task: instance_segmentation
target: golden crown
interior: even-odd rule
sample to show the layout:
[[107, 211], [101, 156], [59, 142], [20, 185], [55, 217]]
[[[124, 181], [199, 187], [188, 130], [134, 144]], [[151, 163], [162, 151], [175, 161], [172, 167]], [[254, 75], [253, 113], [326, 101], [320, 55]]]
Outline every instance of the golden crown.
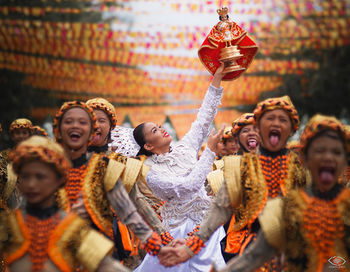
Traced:
[[226, 7], [222, 7], [221, 9], [217, 9], [217, 14], [218, 12], [219, 16], [223, 17], [227, 17], [226, 16], [228, 13], [228, 8]]

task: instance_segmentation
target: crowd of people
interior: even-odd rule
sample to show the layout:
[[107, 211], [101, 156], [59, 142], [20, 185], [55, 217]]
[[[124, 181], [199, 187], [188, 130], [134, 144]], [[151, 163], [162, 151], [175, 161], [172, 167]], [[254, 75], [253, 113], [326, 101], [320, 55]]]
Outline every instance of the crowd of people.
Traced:
[[225, 74], [222, 65], [215, 73], [197, 115], [188, 132], [181, 140], [174, 142], [164, 128], [152, 122], [141, 123], [135, 129], [118, 127], [115, 107], [104, 98], [95, 98], [85, 102], [77, 101], [65, 102], [54, 117], [54, 139], [50, 139], [45, 131], [24, 118], [13, 121], [8, 131], [15, 147], [0, 152], [0, 258], [2, 271], [199, 271], [350, 271], [350, 202], [349, 175], [350, 129], [333, 116], [316, 115], [309, 120], [301, 134], [299, 141], [291, 146], [290, 138], [299, 128], [300, 122], [297, 110], [288, 96], [269, 98], [258, 103], [252, 113], [245, 113], [232, 122], [232, 126], [210, 131], [223, 95], [221, 81]]

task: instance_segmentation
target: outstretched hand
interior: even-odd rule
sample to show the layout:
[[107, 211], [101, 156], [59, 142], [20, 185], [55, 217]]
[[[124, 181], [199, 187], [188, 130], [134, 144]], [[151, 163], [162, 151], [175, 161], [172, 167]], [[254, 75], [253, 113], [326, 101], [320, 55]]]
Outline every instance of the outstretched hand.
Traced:
[[214, 128], [209, 136], [207, 143], [208, 148], [213, 152], [217, 154], [218, 149], [217, 146], [220, 141], [221, 141], [224, 130], [225, 127], [223, 126], [215, 135], [215, 130]]

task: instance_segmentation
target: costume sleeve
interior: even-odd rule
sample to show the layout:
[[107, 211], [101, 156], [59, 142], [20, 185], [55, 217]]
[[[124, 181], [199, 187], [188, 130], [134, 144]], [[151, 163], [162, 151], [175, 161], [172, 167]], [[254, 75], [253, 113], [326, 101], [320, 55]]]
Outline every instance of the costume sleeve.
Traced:
[[223, 88], [216, 88], [210, 85], [207, 91], [201, 106], [197, 115], [196, 120], [192, 124], [189, 132], [183, 137], [182, 141], [186, 141], [190, 143], [190, 145], [194, 147], [198, 152], [203, 142], [209, 133], [209, 129], [214, 120], [217, 112], [217, 108], [221, 101], [223, 93]]
[[262, 212], [259, 216], [259, 221], [261, 228], [262, 232], [264, 233], [264, 237], [271, 247], [273, 247], [278, 250], [282, 251], [284, 244], [284, 240], [285, 234], [284, 236], [283, 217], [283, 201], [280, 197], [269, 200]]
[[203, 246], [205, 242], [209, 240], [210, 236], [215, 232], [217, 228], [226, 223], [232, 217], [233, 213], [233, 208], [231, 205], [230, 198], [227, 189], [224, 182], [217, 195], [212, 202], [208, 214], [203, 221], [200, 226], [198, 232], [195, 231], [193, 235], [187, 239], [186, 244], [194, 254], [198, 253]]
[[166, 231], [165, 230], [159, 218], [152, 207], [151, 206], [146, 199], [146, 195], [145, 197], [140, 191], [138, 187], [138, 186], [137, 182], [133, 187], [130, 193], [130, 197], [133, 201], [138, 211], [143, 218], [152, 228], [154, 230], [159, 234], [160, 234]]
[[109, 256], [106, 256], [101, 262], [98, 267], [97, 270], [97, 272], [131, 272], [131, 270], [124, 266], [118, 261]]
[[235, 257], [235, 258], [228, 262], [227, 266], [223, 269], [219, 272], [246, 272], [253, 271], [262, 266], [266, 262], [272, 259], [277, 253], [275, 249], [269, 245], [262, 232], [260, 231], [255, 242], [250, 246], [247, 249], [242, 256]]
[[183, 198], [185, 196], [191, 195], [199, 190], [204, 184], [206, 177], [211, 170], [212, 165], [215, 158], [215, 154], [207, 147], [200, 158], [196, 163], [194, 167], [190, 173], [186, 176], [171, 176], [155, 172], [151, 169], [148, 173], [146, 177], [147, 179], [147, 183], [157, 197], [159, 197], [164, 200], [177, 199]]
[[161, 237], [149, 227], [138, 213], [134, 205], [124, 187], [120, 179], [115, 185], [113, 189], [107, 193], [109, 201], [122, 223], [128, 226], [144, 245], [145, 250], [152, 255], [157, 255], [160, 250], [162, 244]]

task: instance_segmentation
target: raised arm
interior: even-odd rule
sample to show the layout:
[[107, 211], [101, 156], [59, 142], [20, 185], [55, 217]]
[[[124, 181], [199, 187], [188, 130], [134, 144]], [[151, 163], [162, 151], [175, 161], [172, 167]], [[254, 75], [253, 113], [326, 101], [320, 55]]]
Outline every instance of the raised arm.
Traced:
[[184, 137], [182, 140], [190, 143], [198, 152], [203, 142], [209, 133], [209, 129], [214, 120], [217, 113], [217, 109], [221, 101], [223, 93], [223, 88], [220, 87], [221, 80], [224, 75], [222, 72], [224, 67], [224, 64], [217, 69], [211, 84], [208, 89], [205, 95], [204, 99], [197, 115], [196, 120], [192, 124], [190, 130]]

